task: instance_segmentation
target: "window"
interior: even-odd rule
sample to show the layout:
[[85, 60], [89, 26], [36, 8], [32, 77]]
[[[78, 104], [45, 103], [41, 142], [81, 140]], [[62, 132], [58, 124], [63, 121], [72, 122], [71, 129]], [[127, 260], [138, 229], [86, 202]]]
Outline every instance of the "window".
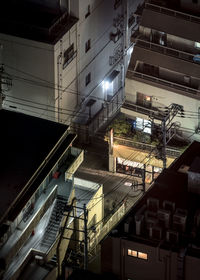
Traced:
[[140, 130], [146, 133], [151, 134], [151, 121], [147, 120], [137, 117], [136, 118], [136, 129]]
[[146, 260], [148, 260], [148, 256], [147, 253], [145, 253], [129, 249], [128, 250], [128, 256], [135, 257]]
[[87, 18], [90, 14], [90, 5], [88, 5], [87, 8], [87, 13], [85, 14], [85, 18]]
[[73, 60], [76, 55], [76, 52], [74, 50], [74, 42], [64, 53], [64, 61], [63, 68], [64, 68]]
[[138, 252], [138, 258], [140, 258], [146, 260], [148, 259], [148, 257], [146, 253]]
[[143, 106], [143, 107], [147, 108], [151, 108], [152, 106], [152, 97], [139, 92], [137, 92], [137, 105]]
[[137, 251], [128, 249], [128, 255], [130, 256], [137, 257]]
[[115, 0], [114, 5], [114, 9], [116, 9], [121, 5], [122, 1], [123, 0]]
[[88, 52], [91, 47], [91, 40], [89, 39], [85, 44], [85, 53]]
[[85, 78], [85, 86], [87, 86], [91, 81], [91, 73], [88, 73]]

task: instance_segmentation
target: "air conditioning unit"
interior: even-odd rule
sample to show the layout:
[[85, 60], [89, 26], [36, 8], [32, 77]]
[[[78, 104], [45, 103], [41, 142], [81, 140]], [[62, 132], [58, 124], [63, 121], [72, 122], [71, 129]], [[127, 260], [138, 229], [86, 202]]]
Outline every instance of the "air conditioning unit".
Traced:
[[184, 232], [186, 228], [187, 212], [186, 210], [177, 208], [175, 214], [173, 216], [173, 229], [178, 230], [176, 231]]
[[163, 208], [166, 210], [171, 211], [172, 214], [175, 210], [175, 203], [170, 201], [164, 200], [163, 203]]
[[136, 235], [141, 235], [142, 229], [143, 229], [144, 221], [144, 215], [137, 215], [137, 217], [135, 217], [135, 229]]
[[116, 31], [118, 32], [112, 33], [110, 35], [110, 40], [112, 40], [115, 44], [117, 42], [122, 35], [122, 32], [119, 30]]
[[149, 230], [149, 237], [153, 239], [160, 240], [162, 239], [162, 228], [154, 226], [152, 227], [150, 227]]
[[159, 209], [157, 213], [158, 220], [160, 225], [164, 227], [165, 228], [169, 228], [170, 226], [170, 224], [171, 212], [167, 210]]
[[145, 226], [148, 231], [151, 227], [159, 225], [158, 224], [158, 219], [156, 218], [150, 217], [146, 219], [145, 220]]
[[170, 243], [171, 244], [173, 244], [178, 243], [179, 237], [179, 233], [176, 231], [171, 230], [167, 230], [166, 233], [166, 241]]
[[159, 200], [155, 198], [151, 198], [151, 197], [147, 199], [147, 206], [148, 210], [155, 212], [157, 212], [157, 211], [159, 207]]
[[130, 229], [130, 225], [132, 222], [132, 217], [130, 217], [125, 221], [124, 226], [124, 231], [125, 233], [129, 233]]

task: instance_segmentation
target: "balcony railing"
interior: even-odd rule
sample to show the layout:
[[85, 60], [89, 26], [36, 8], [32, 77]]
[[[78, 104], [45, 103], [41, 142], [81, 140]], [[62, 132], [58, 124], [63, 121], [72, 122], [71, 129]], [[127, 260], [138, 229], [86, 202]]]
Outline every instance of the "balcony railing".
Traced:
[[170, 16], [174, 16], [174, 17], [186, 20], [191, 22], [200, 23], [200, 19], [199, 17], [188, 14], [178, 11], [174, 10], [164, 7], [156, 5], [151, 3], [151, 1], [147, 1], [145, 4], [145, 8], [162, 13]]
[[132, 79], [136, 78], [140, 78], [144, 80], [149, 81], [160, 84], [161, 85], [165, 86], [178, 90], [183, 91], [187, 93], [195, 95], [199, 97], [200, 97], [200, 90], [199, 90], [189, 87], [166, 80], [153, 76], [148, 75], [140, 72], [129, 70], [128, 69], [126, 77]]
[[[114, 143], [115, 141], [120, 145], [127, 146], [135, 148], [141, 150], [153, 153], [154, 154], [158, 153], [157, 152], [157, 150], [155, 146], [150, 144], [138, 142], [136, 142], [130, 139], [119, 137], [114, 137]], [[166, 155], [170, 157], [177, 158], [179, 155], [180, 157], [181, 152], [180, 150], [168, 147], [166, 149]]]
[[166, 46], [161, 45], [148, 41], [144, 40], [139, 37], [138, 36], [135, 40], [137, 46], [152, 50], [158, 52], [162, 53], [162, 54], [171, 56], [188, 61], [199, 64], [200, 65], [199, 63], [194, 61], [193, 59], [195, 55], [196, 54], [193, 54], [178, 50], [179, 49], [170, 48]]
[[129, 110], [134, 111], [139, 113], [144, 114], [150, 117], [155, 118], [159, 120], [162, 120], [164, 116], [164, 113], [163, 113], [156, 108], [152, 108], [152, 109], [141, 106], [138, 105], [127, 101], [126, 100], [122, 107]]

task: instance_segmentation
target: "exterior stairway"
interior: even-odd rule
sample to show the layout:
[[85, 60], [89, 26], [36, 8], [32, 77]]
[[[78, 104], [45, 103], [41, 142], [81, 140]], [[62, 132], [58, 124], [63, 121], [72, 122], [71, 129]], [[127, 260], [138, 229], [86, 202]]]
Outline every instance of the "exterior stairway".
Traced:
[[41, 242], [41, 246], [43, 247], [47, 247], [47, 248], [51, 247], [51, 246], [55, 240], [59, 232], [60, 226], [61, 221], [63, 216], [64, 208], [67, 203], [67, 201], [64, 197], [60, 196], [57, 196], [55, 205], [50, 218], [42, 240]]

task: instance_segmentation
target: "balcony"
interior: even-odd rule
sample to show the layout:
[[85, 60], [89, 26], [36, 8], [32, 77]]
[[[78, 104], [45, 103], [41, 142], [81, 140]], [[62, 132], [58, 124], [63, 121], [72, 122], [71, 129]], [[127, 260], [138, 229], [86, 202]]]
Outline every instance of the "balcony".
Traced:
[[148, 75], [144, 73], [136, 71], [129, 70], [127, 71], [127, 75], [126, 77], [130, 79], [142, 80], [142, 82], [147, 81], [145, 82], [152, 84], [150, 83], [159, 84], [162, 88], [162, 86], [165, 87], [170, 88], [176, 92], [177, 91], [182, 94], [190, 95], [193, 99], [195, 96], [198, 100], [200, 97], [200, 90], [192, 88], [193, 87], [188, 87], [184, 85], [179, 84], [174, 82], [150, 75]]
[[147, 108], [143, 106], [138, 105], [131, 102], [125, 101], [125, 102], [122, 107], [124, 109], [130, 110], [136, 112], [146, 115], [151, 118], [155, 118], [159, 120], [162, 120], [164, 115], [164, 112], [161, 111], [156, 108]]
[[140, 47], [164, 54], [165, 55], [167, 55], [181, 59], [191, 62], [195, 63], [200, 64], [200, 62], [199, 61], [195, 61], [195, 54], [192, 54], [187, 52], [181, 51], [177, 49], [171, 48], [148, 41], [144, 40], [141, 36], [138, 36], [135, 40], [136, 46]]
[[200, 25], [200, 18], [196, 16], [191, 15], [189, 14], [174, 10], [161, 6], [151, 3], [151, 1], [147, 1], [145, 4], [145, 8], [148, 9], [161, 13], [178, 18], [179, 18], [192, 22], [199, 23]]
[[[119, 145], [127, 146], [130, 147], [135, 148], [140, 150], [149, 152], [155, 155], [156, 153], [157, 155], [157, 149], [156, 151], [155, 145], [139, 142], [136, 142], [131, 139], [120, 137], [114, 137], [114, 143], [116, 143]], [[166, 150], [166, 155], [170, 157], [176, 158], [181, 155], [181, 151], [177, 149], [169, 147], [167, 147]]]

